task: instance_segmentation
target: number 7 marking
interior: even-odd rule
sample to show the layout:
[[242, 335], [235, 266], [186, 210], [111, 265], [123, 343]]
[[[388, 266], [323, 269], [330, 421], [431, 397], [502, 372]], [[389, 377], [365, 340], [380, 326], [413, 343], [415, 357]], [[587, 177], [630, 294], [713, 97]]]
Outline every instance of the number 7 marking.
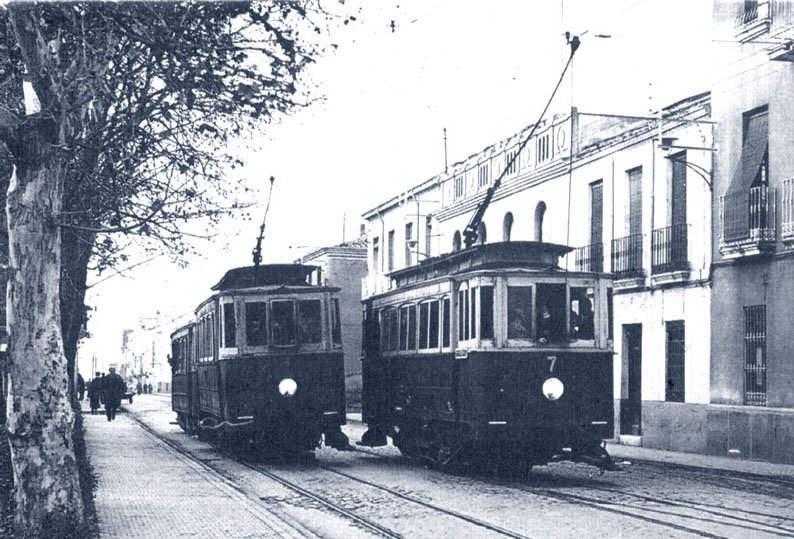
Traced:
[[550, 373], [554, 371], [554, 367], [557, 360], [557, 356], [547, 356], [547, 359], [550, 363], [549, 371]]

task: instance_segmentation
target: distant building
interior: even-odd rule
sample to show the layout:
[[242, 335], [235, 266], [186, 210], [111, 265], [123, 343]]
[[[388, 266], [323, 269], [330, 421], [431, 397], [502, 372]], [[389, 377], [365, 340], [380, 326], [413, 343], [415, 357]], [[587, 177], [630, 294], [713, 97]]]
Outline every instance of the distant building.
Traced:
[[345, 380], [348, 406], [360, 403], [361, 385], [362, 308], [361, 303], [361, 282], [367, 272], [367, 248], [366, 239], [362, 237], [333, 246], [320, 248], [305, 255], [298, 262], [305, 264], [316, 265], [321, 269], [312, 276], [314, 283], [341, 288], [339, 293], [344, 354]]
[[712, 329], [711, 403], [703, 427], [708, 436], [708, 453], [789, 463], [794, 463], [794, 248], [794, 60], [794, 5], [789, 1], [714, 2], [713, 12], [722, 63], [716, 65], [719, 76], [712, 91], [713, 115], [719, 126], [716, 139], [720, 150], [715, 157], [714, 192], [715, 197], [714, 250]]
[[614, 324], [610, 335], [615, 347], [615, 437], [629, 443], [667, 449], [705, 451], [705, 436], [701, 423], [689, 423], [692, 414], [704, 414], [709, 401], [709, 329], [711, 245], [711, 200], [710, 183], [712, 136], [708, 92], [681, 101], [663, 109], [661, 125], [657, 119], [584, 113], [576, 110], [544, 120], [522, 150], [519, 145], [529, 135], [529, 128], [474, 154], [440, 174], [364, 213], [367, 228], [369, 272], [362, 286], [365, 298], [391, 289], [390, 273], [427, 258], [463, 248], [463, 230], [494, 180], [507, 170], [479, 227], [479, 242], [535, 240], [569, 245], [576, 248], [563, 263], [570, 270], [614, 272], [613, 306]]

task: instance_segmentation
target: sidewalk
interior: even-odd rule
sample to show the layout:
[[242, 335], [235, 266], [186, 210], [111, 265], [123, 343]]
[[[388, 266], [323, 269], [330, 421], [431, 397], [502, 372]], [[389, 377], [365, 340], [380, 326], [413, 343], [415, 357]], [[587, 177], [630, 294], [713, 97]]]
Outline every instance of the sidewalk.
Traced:
[[108, 422], [105, 415], [91, 415], [85, 402], [83, 414], [87, 452], [97, 478], [96, 503], [101, 538], [172, 538], [183, 537], [222, 538], [297, 537], [283, 523], [231, 486], [217, 474], [182, 455], [147, 432], [122, 411], [113, 422]]
[[[735, 473], [787, 478], [794, 479], [794, 465], [790, 465], [713, 456], [651, 449], [608, 442], [607, 450], [616, 462], [639, 462], [643, 461], [667, 464], [677, 466]], [[347, 422], [362, 424], [361, 413], [347, 413]]]

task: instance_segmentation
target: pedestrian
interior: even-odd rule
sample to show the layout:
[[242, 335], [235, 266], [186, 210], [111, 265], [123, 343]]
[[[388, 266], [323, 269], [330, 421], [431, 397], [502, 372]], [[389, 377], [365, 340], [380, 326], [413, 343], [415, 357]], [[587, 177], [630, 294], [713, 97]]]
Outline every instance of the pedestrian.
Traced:
[[85, 392], [86, 388], [84, 379], [78, 371], [77, 376], [77, 385], [78, 401], [84, 400]]
[[147, 386], [147, 393], [150, 394], [152, 393], [153, 389], [153, 387], [151, 383], [148, 383]]
[[99, 408], [101, 403], [102, 383], [101, 372], [96, 372], [94, 377], [88, 385], [88, 396], [92, 415], [96, 414]]
[[142, 391], [142, 385], [140, 381], [139, 381], [136, 386], [137, 395], [141, 395]]
[[116, 411], [120, 407], [121, 399], [126, 390], [126, 385], [123, 379], [115, 371], [115, 367], [109, 367], [109, 373], [103, 378], [103, 387], [104, 401], [107, 420], [111, 421], [115, 419]]

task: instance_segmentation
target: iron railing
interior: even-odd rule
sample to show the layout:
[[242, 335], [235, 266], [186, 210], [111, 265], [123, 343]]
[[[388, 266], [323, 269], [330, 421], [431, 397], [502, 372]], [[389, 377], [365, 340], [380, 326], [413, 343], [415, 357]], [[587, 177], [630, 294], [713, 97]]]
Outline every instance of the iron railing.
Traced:
[[603, 272], [603, 243], [594, 244], [580, 247], [575, 249], [575, 266], [577, 271], [594, 272]]
[[745, 191], [726, 194], [721, 197], [722, 237], [722, 244], [739, 241], [775, 241], [775, 196], [774, 189], [767, 186], [758, 186]]
[[766, 327], [766, 312], [765, 305], [757, 305], [744, 307], [745, 321], [745, 362], [744, 405], [766, 406], [767, 402]]
[[678, 224], [654, 230], [653, 229], [651, 246], [652, 254], [652, 273], [662, 273], [688, 269], [688, 224]]
[[641, 274], [643, 265], [643, 247], [642, 249], [643, 238], [642, 234], [635, 234], [624, 237], [613, 239], [612, 244], [611, 262], [612, 272], [621, 275]]
[[782, 181], [783, 190], [781, 196], [781, 234], [784, 241], [794, 239], [794, 178], [790, 178]]

